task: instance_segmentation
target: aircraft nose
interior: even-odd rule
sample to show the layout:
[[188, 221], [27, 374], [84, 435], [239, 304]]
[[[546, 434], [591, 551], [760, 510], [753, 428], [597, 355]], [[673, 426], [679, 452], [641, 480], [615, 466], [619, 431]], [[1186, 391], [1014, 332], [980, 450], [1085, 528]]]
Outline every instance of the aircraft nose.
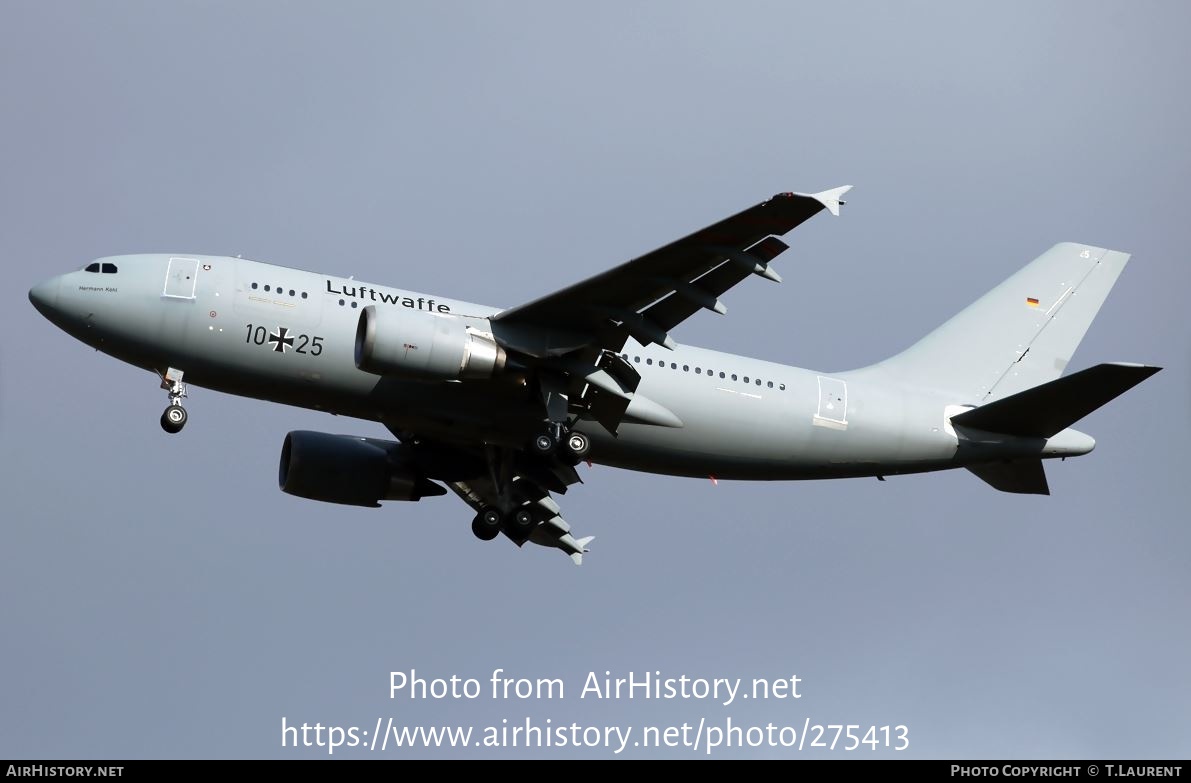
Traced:
[[57, 307], [61, 280], [58, 276], [38, 283], [29, 290], [29, 298], [34, 307], [41, 313], [48, 317]]

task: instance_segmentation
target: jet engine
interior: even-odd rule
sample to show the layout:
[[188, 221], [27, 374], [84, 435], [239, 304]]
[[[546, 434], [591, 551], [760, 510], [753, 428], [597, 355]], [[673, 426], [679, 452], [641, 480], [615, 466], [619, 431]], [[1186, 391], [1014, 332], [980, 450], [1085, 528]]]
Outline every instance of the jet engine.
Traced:
[[381, 308], [371, 305], [364, 308], [360, 316], [355, 341], [355, 364], [361, 370], [378, 375], [398, 375], [421, 380], [454, 380], [490, 378], [505, 366], [506, 353], [490, 335], [467, 325], [464, 320], [454, 315], [413, 311], [402, 308]]
[[425, 496], [444, 495], [446, 490], [403, 463], [400, 443], [309, 431], [294, 431], [287, 434], [282, 448], [279, 467], [279, 487], [286, 494], [332, 503], [379, 508], [379, 500], [417, 501]]

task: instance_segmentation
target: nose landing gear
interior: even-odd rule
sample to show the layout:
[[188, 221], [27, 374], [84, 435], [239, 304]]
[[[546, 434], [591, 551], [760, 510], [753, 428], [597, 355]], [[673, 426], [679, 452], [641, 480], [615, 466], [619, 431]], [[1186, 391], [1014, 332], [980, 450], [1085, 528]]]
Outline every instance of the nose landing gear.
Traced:
[[169, 396], [170, 403], [161, 416], [160, 423], [163, 430], [172, 434], [180, 432], [188, 420], [188, 413], [181, 404], [181, 400], [187, 396], [186, 384], [182, 380], [184, 372], [170, 367], [166, 373], [162, 375], [161, 388], [166, 389]]
[[172, 404], [165, 409], [162, 415], [160, 422], [163, 429], [168, 433], [174, 434], [180, 431], [185, 425], [188, 415], [184, 407], [178, 404]]

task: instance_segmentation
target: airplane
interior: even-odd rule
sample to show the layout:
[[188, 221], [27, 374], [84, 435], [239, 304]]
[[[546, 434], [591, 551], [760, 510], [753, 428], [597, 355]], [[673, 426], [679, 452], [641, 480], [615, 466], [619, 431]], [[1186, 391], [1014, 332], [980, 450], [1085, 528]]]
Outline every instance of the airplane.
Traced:
[[453, 491], [474, 511], [471, 531], [482, 541], [499, 537], [558, 548], [579, 565], [592, 537], [575, 537], [555, 498], [582, 480], [576, 468], [584, 462], [658, 474], [730, 480], [787, 480], [885, 476], [965, 468], [999, 491], [1049, 495], [1042, 460], [1087, 455], [1096, 441], [1070, 426], [1162, 368], [1132, 363], [1104, 363], [1061, 375], [1130, 256], [1126, 253], [1077, 243], [1058, 243], [908, 349], [879, 363], [846, 372], [820, 372], [676, 343], [670, 332], [697, 312], [727, 313], [720, 296], [753, 276], [781, 283], [772, 262], [789, 247], [780, 237], [823, 210], [838, 216], [846, 186], [811, 194], [785, 192], [584, 281], [511, 308], [486, 306], [240, 258], [171, 253], [107, 256], [33, 286], [28, 297], [42, 315], [76, 339], [127, 363], [156, 373], [169, 398], [160, 426], [173, 434], [185, 426], [188, 385], [382, 423], [397, 440], [306, 431], [287, 433], [279, 460], [279, 487], [288, 494], [329, 503], [380, 508], [381, 501], [415, 501]]

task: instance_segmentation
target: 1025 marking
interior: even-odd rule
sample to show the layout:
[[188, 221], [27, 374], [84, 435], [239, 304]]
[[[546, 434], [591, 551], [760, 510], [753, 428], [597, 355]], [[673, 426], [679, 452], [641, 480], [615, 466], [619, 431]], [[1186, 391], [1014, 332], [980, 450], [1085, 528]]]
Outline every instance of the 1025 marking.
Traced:
[[276, 327], [271, 333], [266, 326], [250, 324], [246, 324], [246, 343], [262, 346], [268, 344], [272, 351], [284, 354], [287, 350], [292, 348], [296, 353], [320, 356], [323, 350], [323, 337], [304, 334], [292, 334], [287, 327]]

